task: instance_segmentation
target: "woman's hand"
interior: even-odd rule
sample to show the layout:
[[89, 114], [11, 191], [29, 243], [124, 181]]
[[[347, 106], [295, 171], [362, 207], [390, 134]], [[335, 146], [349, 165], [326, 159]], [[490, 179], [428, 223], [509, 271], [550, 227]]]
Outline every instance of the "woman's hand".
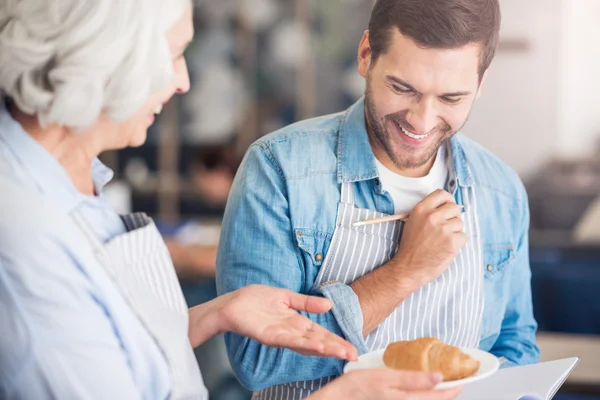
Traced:
[[351, 344], [300, 314], [296, 311], [304, 311], [310, 313], [323, 313], [329, 311], [333, 305], [329, 300], [323, 298], [304, 295], [287, 290], [258, 285], [250, 285], [232, 293], [228, 303], [223, 307], [221, 314], [231, 331], [258, 341], [270, 347], [278, 347], [287, 348], [302, 354], [353, 360], [357, 357], [356, 349]]
[[356, 360], [357, 354], [355, 347], [343, 339], [298, 313], [299, 310], [311, 313], [324, 313], [331, 309], [332, 303], [327, 299], [299, 294], [288, 290], [259, 285], [250, 285], [201, 305], [190, 310], [190, 340], [194, 348], [215, 334], [230, 331], [250, 338], [270, 347], [288, 348], [301, 354], [340, 358], [346, 360]]
[[355, 400], [452, 400], [461, 392], [462, 388], [457, 388], [446, 390], [432, 390], [442, 379], [440, 374], [433, 374], [421, 372], [403, 371], [388, 369], [366, 369], [353, 371], [338, 378], [310, 396], [307, 400], [336, 400], [340, 399]]

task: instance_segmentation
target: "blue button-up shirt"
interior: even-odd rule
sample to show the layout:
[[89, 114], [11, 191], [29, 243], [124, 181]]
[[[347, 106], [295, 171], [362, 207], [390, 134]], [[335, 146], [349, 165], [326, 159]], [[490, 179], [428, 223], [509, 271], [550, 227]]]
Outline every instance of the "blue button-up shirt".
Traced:
[[[171, 388], [168, 366], [159, 348], [132, 311], [95, 257], [90, 245], [70, 221], [68, 215], [73, 210], [80, 210], [102, 242], [125, 232], [123, 222], [102, 196], [86, 196], [78, 192], [57, 160], [31, 138], [11, 116], [0, 102], [0, 399], [168, 399]], [[97, 160], [93, 163], [93, 177], [98, 194], [112, 176], [112, 172]]]
[[[286, 288], [302, 293], [326, 296], [334, 302], [333, 311], [320, 315], [310, 315], [311, 320], [346, 338], [362, 352], [367, 349], [362, 335], [363, 317], [357, 296], [349, 286], [337, 282], [314, 289], [314, 282], [330, 245], [335, 227], [341, 182], [353, 182], [356, 206], [393, 214], [394, 208], [392, 198], [376, 184], [378, 172], [365, 127], [363, 99], [344, 112], [297, 123], [258, 140], [248, 151], [235, 180], [225, 214], [217, 265], [217, 283], [220, 294], [257, 283]], [[474, 142], [457, 134], [450, 141], [457, 182], [461, 187], [474, 187], [478, 204], [481, 239], [484, 263], [481, 267], [484, 278], [484, 313], [481, 330], [480, 348], [507, 359], [508, 365], [532, 363], [538, 361], [539, 351], [535, 343], [536, 324], [532, 310], [528, 248], [529, 213], [526, 192], [518, 176], [494, 156]], [[342, 373], [343, 362], [337, 360], [303, 356], [284, 349], [271, 349], [247, 338], [228, 333], [226, 339], [230, 360], [239, 379], [248, 388], [256, 390], [287, 382], [311, 380]]]

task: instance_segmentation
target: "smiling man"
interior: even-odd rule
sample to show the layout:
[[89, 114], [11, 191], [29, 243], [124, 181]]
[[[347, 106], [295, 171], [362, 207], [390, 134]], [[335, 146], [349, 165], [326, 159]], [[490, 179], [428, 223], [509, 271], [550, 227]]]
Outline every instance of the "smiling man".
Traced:
[[[528, 247], [529, 210], [525, 190], [517, 175], [485, 149], [459, 134], [483, 85], [497, 45], [500, 20], [498, 0], [378, 0], [358, 50], [359, 73], [366, 79], [366, 95], [345, 112], [296, 123], [261, 139], [250, 148], [236, 178], [226, 211], [218, 259], [217, 284], [222, 294], [255, 283], [284, 287], [300, 293], [324, 295], [336, 304], [330, 313], [308, 317], [354, 343], [361, 353], [381, 349], [393, 341], [435, 336], [452, 345], [480, 348], [507, 359], [506, 366], [536, 362], [540, 353], [535, 343], [536, 324], [532, 312]], [[231, 333], [226, 340], [232, 365], [242, 383], [267, 399], [301, 398], [342, 372], [341, 362], [298, 355], [286, 350], [271, 349]], [[407, 220], [362, 225], [358, 222], [410, 211]]]

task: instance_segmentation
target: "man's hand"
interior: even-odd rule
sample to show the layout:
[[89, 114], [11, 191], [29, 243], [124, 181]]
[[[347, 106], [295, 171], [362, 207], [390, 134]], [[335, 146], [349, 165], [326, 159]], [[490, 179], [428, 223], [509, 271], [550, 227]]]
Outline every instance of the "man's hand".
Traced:
[[297, 311], [304, 311], [310, 313], [324, 313], [331, 309], [332, 303], [327, 299], [299, 294], [288, 290], [259, 285], [251, 285], [220, 297], [190, 310], [190, 341], [194, 347], [206, 340], [213, 334], [229, 331], [255, 340], [270, 347], [287, 348], [302, 354], [351, 360], [357, 359], [357, 351], [353, 345], [303, 316]]
[[409, 281], [415, 290], [439, 277], [448, 267], [461, 248], [465, 245], [467, 238], [463, 231], [463, 222], [461, 218], [462, 208], [457, 205], [452, 195], [444, 190], [437, 190], [418, 203], [411, 212], [404, 228], [399, 249], [392, 262], [398, 272], [404, 279]]
[[466, 236], [462, 231], [461, 207], [456, 204], [452, 195], [445, 191], [439, 190], [429, 195], [412, 210], [404, 228], [398, 251], [390, 262], [355, 281], [350, 285], [358, 297], [363, 315], [363, 336], [365, 337], [384, 321], [400, 304], [421, 287], [440, 276], [448, 267], [460, 249], [466, 242]]
[[310, 396], [308, 400], [336, 400], [340, 399], [357, 400], [452, 400], [461, 392], [462, 388], [458, 388], [447, 390], [433, 390], [434, 386], [441, 381], [441, 375], [409, 371], [401, 371], [389, 369], [366, 369], [351, 372], [340, 377]]

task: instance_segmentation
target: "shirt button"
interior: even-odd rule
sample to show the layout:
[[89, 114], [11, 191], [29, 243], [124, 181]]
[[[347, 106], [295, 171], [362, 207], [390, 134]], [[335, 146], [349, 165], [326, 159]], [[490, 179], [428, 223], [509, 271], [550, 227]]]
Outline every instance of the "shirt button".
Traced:
[[492, 270], [493, 272], [493, 266], [492, 265], [488, 265], [487, 268], [487, 270], [491, 272]]
[[321, 262], [323, 259], [322, 253], [321, 255], [320, 253], [315, 256], [315, 260], [318, 262]]
[[449, 185], [450, 187], [454, 187], [455, 183], [456, 183], [454, 179], [453, 179], [449, 181]]

